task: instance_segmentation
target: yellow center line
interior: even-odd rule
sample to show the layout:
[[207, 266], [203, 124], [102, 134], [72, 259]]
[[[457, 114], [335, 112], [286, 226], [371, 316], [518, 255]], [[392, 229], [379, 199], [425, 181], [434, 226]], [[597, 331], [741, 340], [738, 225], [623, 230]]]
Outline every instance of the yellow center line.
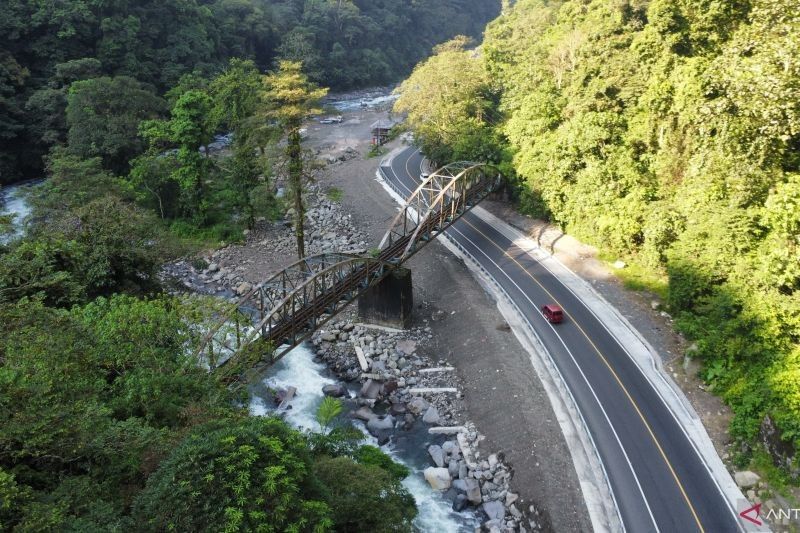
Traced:
[[524, 273], [529, 277], [557, 304], [561, 307], [563, 311], [572, 321], [593, 348], [612, 374], [641, 419], [656, 446], [669, 469], [695, 520], [701, 532], [705, 531], [693, 506], [684, 488], [658, 440], [637, 404], [609, 362], [603, 354], [581, 326], [569, 313], [553, 294], [522, 265], [519, 261], [500, 246], [496, 242], [467, 220], [462, 217], [463, 222], [471, 227], [479, 233], [506, 256], [519, 266]]

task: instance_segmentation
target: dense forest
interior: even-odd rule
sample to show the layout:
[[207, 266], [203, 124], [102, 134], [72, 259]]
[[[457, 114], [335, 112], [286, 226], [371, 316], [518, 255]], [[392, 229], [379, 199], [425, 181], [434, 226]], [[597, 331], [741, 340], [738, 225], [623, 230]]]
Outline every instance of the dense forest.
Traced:
[[478, 35], [499, 10], [499, 2], [476, 0], [316, 0], [209, 0], [115, 1], [85, 0], [42, 2], [27, 0], [4, 0], [0, 20], [0, 184], [41, 174], [43, 154], [66, 140], [67, 126], [64, 110], [73, 82], [101, 77], [123, 78], [117, 83], [129, 86], [136, 81], [146, 112], [157, 113], [165, 110], [153, 100], [178, 83], [186, 73], [206, 77], [215, 74], [233, 57], [253, 60], [261, 72], [274, 67], [278, 59], [301, 61], [311, 80], [337, 90], [385, 84], [399, 80], [438, 43], [459, 34]]
[[[318, 415], [319, 431], [300, 433], [274, 417], [249, 417], [247, 391], [237, 379], [271, 348], [260, 344], [221, 370], [194, 356], [203, 332], [219, 317], [221, 301], [169, 292], [158, 274], [165, 261], [242, 236], [256, 221], [284, 216], [287, 200], [300, 201], [308, 169], [298, 130], [304, 117], [315, 111], [326, 86], [342, 89], [395, 81], [441, 40], [463, 32], [476, 33], [499, 7], [484, 1], [346, 1], [174, 0], [143, 2], [82, 0], [48, 2], [4, 1], [0, 27], [0, 183], [31, 175], [47, 178], [26, 196], [32, 210], [22, 237], [11, 238], [9, 219], [0, 217], [0, 473], [0, 531], [411, 531], [417, 505], [400, 482], [409, 472], [376, 448], [362, 445], [363, 434], [336, 418], [342, 406], [326, 399]], [[230, 145], [212, 154], [209, 146], [220, 132], [230, 133]], [[275, 198], [276, 178], [293, 184], [285, 200]]]
[[496, 161], [518, 180], [519, 203], [523, 211], [552, 220], [574, 235], [598, 246], [609, 259], [624, 258], [630, 265], [620, 273], [633, 285], [648, 288], [664, 296], [679, 328], [693, 343], [688, 354], [704, 361], [703, 379], [733, 407], [732, 434], [745, 445], [740, 460], [745, 462], [765, 420], [770, 417], [787, 445], [800, 446], [800, 13], [794, 0], [577, 0], [567, 1], [519, 0], [490, 25], [482, 45], [473, 50], [458, 40], [438, 48], [438, 55], [421, 64], [403, 87], [398, 109], [407, 112], [423, 149], [438, 161], [475, 158]]

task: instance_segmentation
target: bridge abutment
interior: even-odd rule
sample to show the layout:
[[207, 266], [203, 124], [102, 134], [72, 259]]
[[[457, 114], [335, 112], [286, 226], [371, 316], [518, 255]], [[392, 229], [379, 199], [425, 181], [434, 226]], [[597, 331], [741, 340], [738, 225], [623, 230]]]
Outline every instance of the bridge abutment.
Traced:
[[413, 291], [411, 270], [404, 268], [397, 268], [379, 283], [366, 291], [358, 300], [358, 310], [360, 319], [365, 323], [403, 329], [408, 329], [411, 325], [411, 318], [413, 306]]

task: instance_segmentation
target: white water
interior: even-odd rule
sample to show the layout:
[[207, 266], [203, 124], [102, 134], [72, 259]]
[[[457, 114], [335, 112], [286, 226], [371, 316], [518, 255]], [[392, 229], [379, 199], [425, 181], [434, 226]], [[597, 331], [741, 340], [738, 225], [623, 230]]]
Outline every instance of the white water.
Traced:
[[365, 95], [362, 97], [348, 97], [337, 100], [333, 100], [330, 104], [339, 111], [350, 111], [365, 107], [375, 107], [392, 102], [398, 98], [397, 94], [385, 94], [373, 95]]
[[[314, 361], [312, 351], [301, 345], [288, 353], [270, 369], [269, 376], [263, 382], [273, 389], [285, 389], [292, 385], [298, 390], [291, 403], [292, 409], [286, 411], [286, 420], [297, 428], [319, 431], [320, 427], [315, 418], [316, 411], [323, 398], [322, 387], [326, 385], [335, 383], [335, 380], [322, 376], [325, 366]], [[252, 414], [260, 416], [266, 415], [271, 409], [262, 398], [254, 397], [251, 402], [250, 410]]]
[[[297, 428], [319, 430], [319, 426], [315, 419], [316, 410], [323, 398], [322, 389], [324, 385], [336, 383], [333, 379], [324, 376], [326, 365], [314, 362], [312, 352], [305, 346], [301, 345], [285, 355], [270, 371], [263, 383], [274, 389], [284, 389], [290, 386], [298, 388], [295, 398], [291, 403], [292, 409], [287, 411], [286, 420]], [[395, 460], [407, 466], [412, 472], [402, 483], [416, 499], [418, 514], [414, 524], [420, 532], [454, 533], [472, 532], [479, 523], [474, 516], [466, 513], [462, 514], [452, 511], [452, 504], [439, 493], [433, 490], [425, 480], [422, 471], [413, 467], [390, 446], [386, 446], [382, 449]], [[272, 408], [261, 398], [253, 397], [250, 407], [251, 414], [261, 416], [268, 414]], [[377, 441], [360, 426], [365, 433], [367, 442], [377, 446]]]
[[30, 214], [30, 208], [23, 194], [29, 188], [41, 182], [41, 180], [33, 180], [6, 186], [0, 187], [0, 216], [9, 215], [14, 215], [12, 232], [8, 237], [0, 236], [0, 243], [6, 242], [11, 239], [22, 235], [24, 219]]

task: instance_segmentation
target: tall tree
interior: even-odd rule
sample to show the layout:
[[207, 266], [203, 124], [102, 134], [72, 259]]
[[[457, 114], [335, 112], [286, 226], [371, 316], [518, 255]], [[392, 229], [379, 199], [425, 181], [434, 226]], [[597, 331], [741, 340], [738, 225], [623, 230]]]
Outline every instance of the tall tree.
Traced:
[[150, 165], [153, 157], [160, 157], [158, 150], [167, 146], [177, 146], [176, 159], [178, 163], [171, 176], [183, 191], [187, 209], [202, 226], [206, 221], [208, 203], [205, 192], [207, 182], [215, 163], [209, 156], [208, 146], [212, 139], [217, 125], [211, 97], [205, 91], [193, 89], [183, 93], [174, 105], [170, 120], [152, 120], [143, 122], [140, 129], [143, 137], [151, 144], [150, 157], [138, 159], [134, 174], [136, 176], [143, 166]]
[[295, 230], [298, 258], [305, 258], [304, 229], [305, 209], [303, 199], [305, 171], [303, 163], [301, 125], [307, 115], [320, 111], [317, 107], [319, 100], [327, 94], [328, 89], [319, 87], [309, 81], [307, 76], [302, 72], [302, 63], [292, 61], [280, 61], [278, 70], [266, 76], [264, 82], [267, 100], [269, 104], [269, 115], [280, 124], [287, 136], [286, 155], [288, 159], [288, 175], [294, 203]]
[[211, 82], [211, 92], [219, 122], [227, 126], [233, 134], [232, 155], [224, 164], [227, 176], [240, 198], [240, 202], [246, 211], [249, 227], [253, 227], [255, 216], [251, 194], [258, 183], [258, 179], [262, 172], [264, 164], [256, 154], [259, 138], [259, 132], [253, 119], [261, 102], [259, 91], [261, 84], [261, 77], [253, 61], [233, 58], [223, 73]]

